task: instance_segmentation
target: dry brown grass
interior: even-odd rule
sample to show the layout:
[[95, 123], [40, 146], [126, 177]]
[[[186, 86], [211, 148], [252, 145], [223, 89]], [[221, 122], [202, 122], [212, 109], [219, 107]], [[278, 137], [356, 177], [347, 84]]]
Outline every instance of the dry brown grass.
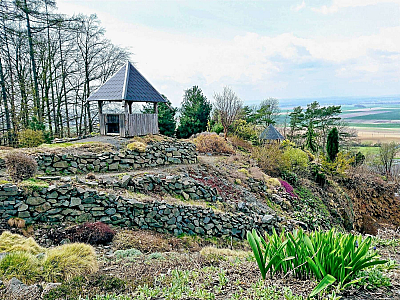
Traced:
[[209, 246], [202, 248], [200, 252], [201, 255], [206, 257], [211, 256], [219, 256], [235, 258], [237, 257], [240, 258], [246, 258], [251, 256], [252, 252], [250, 251], [234, 250], [223, 248], [217, 248], [212, 246]]
[[114, 248], [120, 250], [124, 250], [134, 248], [139, 250], [144, 253], [159, 252], [168, 252], [174, 250], [179, 250], [185, 247], [183, 243], [178, 238], [171, 236], [153, 232], [149, 231], [140, 230], [136, 231], [130, 230], [125, 230], [117, 233], [113, 240], [113, 244]]
[[196, 137], [198, 138], [193, 139], [193, 141], [196, 145], [197, 151], [201, 153], [210, 153], [227, 154], [231, 154], [235, 153], [235, 152], [230, 145], [226, 142], [224, 138], [219, 136], [215, 134], [203, 134]]
[[250, 152], [252, 151], [253, 147], [251, 143], [236, 136], [233, 136], [228, 139], [232, 144], [233, 147], [240, 150]]
[[142, 143], [146, 145], [150, 143], [168, 141], [172, 140], [174, 139], [163, 135], [154, 135], [150, 134], [150, 135], [141, 136], [137, 136], [131, 139], [130, 142], [138, 142]]

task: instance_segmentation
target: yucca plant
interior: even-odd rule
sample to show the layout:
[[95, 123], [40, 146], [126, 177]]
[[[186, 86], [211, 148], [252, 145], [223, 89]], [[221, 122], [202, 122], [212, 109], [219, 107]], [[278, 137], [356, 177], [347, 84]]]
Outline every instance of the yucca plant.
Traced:
[[337, 281], [340, 290], [362, 279], [357, 277], [357, 273], [363, 269], [379, 264], [383, 264], [387, 262], [383, 260], [378, 260], [378, 254], [374, 251], [370, 250], [372, 240], [369, 237], [363, 240], [361, 236], [358, 237], [348, 234], [339, 233], [333, 229], [327, 232], [321, 231], [317, 231], [307, 234], [302, 230], [293, 230], [293, 232], [285, 232], [284, 230], [278, 235], [274, 229], [272, 235], [266, 235], [264, 239], [254, 230], [251, 232], [247, 232], [247, 239], [252, 249], [261, 273], [263, 279], [265, 279], [269, 271], [272, 277], [275, 273], [287, 274], [292, 273], [294, 277], [305, 279], [313, 277], [320, 281], [317, 287], [310, 293], [311, 298]]

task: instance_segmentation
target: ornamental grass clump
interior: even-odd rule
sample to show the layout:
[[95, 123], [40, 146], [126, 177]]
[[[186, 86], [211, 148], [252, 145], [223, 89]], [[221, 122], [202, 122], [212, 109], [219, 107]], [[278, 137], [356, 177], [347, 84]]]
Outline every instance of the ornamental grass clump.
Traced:
[[278, 235], [274, 229], [272, 236], [266, 235], [265, 239], [257, 234], [255, 230], [247, 233], [247, 239], [252, 249], [261, 273], [263, 279], [265, 279], [268, 273], [272, 276], [277, 273], [285, 275], [290, 274], [297, 278], [305, 279], [312, 278], [316, 278], [319, 282], [318, 286], [311, 292], [310, 297], [314, 296], [336, 282], [338, 282], [338, 288], [343, 289], [361, 280], [360, 271], [375, 265], [384, 264], [388, 261], [378, 260], [379, 256], [375, 250], [371, 248], [372, 238], [368, 237], [363, 240], [361, 236], [356, 236], [349, 234], [344, 234], [331, 229], [329, 232], [317, 231], [307, 234], [302, 230], [295, 230], [292, 232], [287, 232], [283, 231]]
[[13, 277], [23, 281], [28, 284], [36, 282], [40, 277], [42, 272], [40, 260], [34, 255], [28, 252], [19, 251], [6, 254], [0, 261], [0, 277], [3, 279], [9, 280]]
[[89, 245], [80, 243], [68, 244], [50, 249], [41, 248], [32, 238], [26, 238], [20, 235], [3, 232], [0, 238], [0, 252], [6, 252], [5, 256], [0, 259], [0, 280], [8, 280], [15, 277], [27, 284], [43, 280], [50, 281], [59, 281], [68, 280], [76, 276], [85, 276], [97, 271], [98, 267], [97, 260], [94, 248]]
[[32, 237], [28, 238], [17, 234], [13, 234], [5, 230], [0, 236], [0, 252], [12, 252], [21, 251], [29, 253], [34, 255], [45, 252], [45, 249], [39, 246]]
[[67, 244], [50, 249], [44, 258], [43, 263], [43, 271], [45, 280], [53, 281], [68, 280], [76, 276], [83, 275], [87, 275], [97, 271], [98, 269], [98, 264], [94, 248], [89, 245], [81, 243], [76, 243], [72, 244]]

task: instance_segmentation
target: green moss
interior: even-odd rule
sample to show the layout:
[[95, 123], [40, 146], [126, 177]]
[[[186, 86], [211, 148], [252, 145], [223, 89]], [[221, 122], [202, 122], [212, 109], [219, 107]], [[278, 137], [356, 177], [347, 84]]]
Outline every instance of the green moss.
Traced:
[[24, 188], [26, 188], [35, 191], [39, 191], [45, 188], [49, 187], [49, 184], [45, 181], [34, 178], [30, 178], [21, 182], [19, 185]]

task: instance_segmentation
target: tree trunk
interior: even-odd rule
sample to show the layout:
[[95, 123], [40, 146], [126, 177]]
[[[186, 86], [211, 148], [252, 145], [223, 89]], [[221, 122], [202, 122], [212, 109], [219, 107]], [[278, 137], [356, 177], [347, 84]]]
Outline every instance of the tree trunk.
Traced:
[[29, 17], [27, 4], [26, 0], [24, 0], [24, 9], [27, 25], [27, 30], [29, 46], [29, 52], [31, 60], [32, 67], [32, 71], [34, 87], [34, 113], [37, 117], [39, 122], [43, 122], [43, 117], [41, 112], [39, 94], [38, 82], [36, 66], [34, 51], [33, 44], [32, 34], [31, 30], [30, 21]]
[[4, 106], [6, 120], [7, 136], [8, 140], [8, 144], [12, 144], [12, 138], [11, 125], [9, 111], [7, 100], [6, 88], [5, 84], [5, 80], [3, 72], [1, 57], [0, 58], [0, 75], [2, 94], [2, 98]]

